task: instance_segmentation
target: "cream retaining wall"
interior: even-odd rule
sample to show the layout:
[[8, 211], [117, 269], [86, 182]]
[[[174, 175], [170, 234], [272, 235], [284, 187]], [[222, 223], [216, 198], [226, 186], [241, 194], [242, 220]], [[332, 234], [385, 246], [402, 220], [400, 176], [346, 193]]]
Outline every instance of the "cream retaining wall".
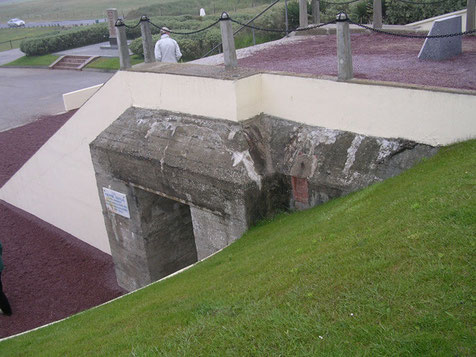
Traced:
[[463, 10], [456, 11], [454, 12], [441, 15], [416, 22], [405, 25], [405, 26], [410, 27], [415, 27], [418, 29], [430, 31], [433, 25], [434, 21], [442, 19], [453, 16], [458, 16], [458, 15], [462, 17], [462, 27], [461, 31], [464, 32], [466, 31], [466, 23], [467, 9], [463, 9]]
[[103, 84], [93, 86], [64, 94], [63, 95], [63, 99], [65, 110], [68, 111], [79, 108], [101, 88]]
[[88, 144], [93, 140], [128, 108], [132, 106], [168, 110], [236, 121], [245, 120], [260, 113], [264, 113], [306, 124], [356, 132], [361, 134], [386, 137], [400, 137], [432, 145], [444, 145], [476, 137], [476, 92], [464, 94], [447, 91], [434, 91], [385, 85], [350, 82], [337, 82], [333, 80], [274, 74], [260, 74], [233, 81], [172, 74], [121, 71], [117, 73], [96, 92], [58, 132], [0, 189], [0, 198], [71, 234], [105, 252], [111, 253], [102, 215]]
[[267, 114], [306, 124], [350, 131], [366, 135], [394, 138], [403, 138], [434, 146], [445, 145], [476, 137], [476, 92], [471, 95], [439, 91], [434, 91], [384, 85], [375, 85], [297, 77], [269, 74], [262, 74], [262, 111]]
[[105, 129], [121, 114], [132, 105], [131, 96], [125, 84], [123, 76], [115, 75], [88, 101], [73, 116], [0, 190], [0, 198], [28, 212], [103, 251], [110, 254], [110, 250], [96, 186], [95, 176], [89, 152], [89, 144], [101, 132]]
[[208, 78], [162, 74], [135, 72], [121, 72], [130, 89], [134, 106], [151, 109], [164, 109], [172, 111], [237, 121], [236, 99], [233, 81], [226, 81]]

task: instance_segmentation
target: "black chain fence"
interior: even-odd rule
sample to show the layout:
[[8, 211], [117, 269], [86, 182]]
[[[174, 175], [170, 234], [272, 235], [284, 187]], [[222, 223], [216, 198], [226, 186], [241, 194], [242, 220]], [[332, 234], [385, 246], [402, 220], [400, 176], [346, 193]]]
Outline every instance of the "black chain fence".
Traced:
[[139, 26], [142, 21], [140, 19], [139, 21], [136, 25], [132, 26], [125, 24], [122, 19], [118, 19], [115, 24], [116, 27], [120, 27], [123, 26], [130, 29], [134, 29]]
[[[320, 3], [323, 3], [329, 5], [345, 5], [360, 1], [362, 0], [349, 0], [351, 1], [341, 2], [334, 2], [324, 1], [320, 1]], [[443, 0], [445, 1], [447, 0]]]
[[[303, 28], [297, 28], [286, 31], [286, 29], [280, 29], [264, 28], [252, 25], [248, 23], [243, 23], [230, 17], [227, 18], [221, 18], [206, 27], [196, 30], [188, 32], [177, 32], [167, 29], [167, 32], [178, 35], [191, 35], [207, 31], [216, 25], [221, 21], [228, 20], [243, 27], [259, 31], [278, 33], [295, 32], [306, 31], [322, 27], [336, 23], [336, 19], [325, 23], [313, 25]], [[476, 33], [476, 30], [469, 30], [469, 31], [440, 35], [416, 35], [399, 33], [386, 31], [381, 29], [377, 29], [366, 25], [355, 22], [349, 19], [345, 20], [354, 25], [376, 33], [400, 37], [420, 39], [433, 38], [443, 38], [463, 36]], [[116, 21], [116, 27], [124, 26], [131, 29], [138, 27], [142, 21], [146, 21], [160, 30], [163, 30], [167, 27], [156, 25], [148, 19], [144, 20], [140, 20], [135, 26], [128, 26], [121, 20]], [[359, 1], [361, 0], [354, 0], [351, 2]], [[403, 0], [397, 0], [400, 1], [407, 1]]]
[[[230, 17], [230, 21], [244, 27], [260, 31], [270, 32], [283, 33], [287, 32], [286, 31], [286, 29], [267, 29], [248, 24], [245, 24], [231, 18]], [[319, 24], [310, 26], [303, 28], [297, 28], [288, 30], [288, 32], [297, 32], [311, 30], [317, 28], [323, 27], [327, 25], [332, 24], [336, 22], [336, 20], [333, 20], [326, 23]]]
[[[206, 31], [210, 29], [219, 23], [221, 21], [220, 19], [209, 25], [200, 29], [188, 32], [177, 32], [169, 30], [166, 31], [169, 32], [169, 33], [179, 35], [191, 35], [199, 33]], [[162, 30], [166, 27], [164, 26], [160, 26], [153, 23], [149, 20], [147, 21], [153, 26], [159, 29], [160, 30]]]
[[[336, 23], [337, 20], [333, 20], [325, 23], [313, 25], [301, 28], [300, 27], [293, 29], [285, 29], [265, 28], [253, 25], [251, 21], [244, 23], [230, 17], [225, 12], [218, 20], [207, 26], [194, 31], [182, 32], [172, 31], [164, 26], [160, 26], [151, 22], [149, 18], [145, 16], [140, 19], [138, 23], [132, 26], [126, 25], [122, 19], [120, 19], [115, 23], [116, 27], [126, 26], [126, 28], [133, 29], [139, 26], [144, 21], [149, 22], [150, 25], [160, 30], [165, 30], [171, 34], [182, 35], [194, 35], [208, 30], [212, 28], [222, 21], [228, 20], [244, 28], [248, 28], [253, 30], [276, 33], [283, 33], [307, 31]], [[439, 35], [422, 35], [392, 32], [379, 29], [352, 21], [345, 13], [341, 13], [346, 18], [344, 21], [369, 31], [381, 34], [406, 38], [421, 39], [427, 39], [445, 38], [469, 35], [476, 33], [476, 30], [471, 30], [463, 32]], [[433, 2], [413, 2], [406, 0], [396, 0], [402, 2], [416, 4], [435, 4], [448, 1], [446, 0], [441, 0]], [[345, 2], [331, 2], [321, 1], [329, 4], [349, 4], [362, 0], [353, 0]]]
[[377, 33], [394, 36], [400, 37], [420, 39], [433, 38], [444, 38], [462, 36], [471, 34], [476, 33], [476, 30], [472, 30], [463, 32], [449, 34], [439, 35], [418, 35], [404, 34], [386, 31], [379, 29], [372, 28], [372, 27], [357, 23], [353, 22], [352, 20], [348, 19], [347, 21], [352, 24], [357, 26]]
[[442, 0], [427, 2], [417, 2], [406, 0], [395, 0], [404, 3], [415, 5], [432, 5], [444, 3], [448, 2], [448, 0]]

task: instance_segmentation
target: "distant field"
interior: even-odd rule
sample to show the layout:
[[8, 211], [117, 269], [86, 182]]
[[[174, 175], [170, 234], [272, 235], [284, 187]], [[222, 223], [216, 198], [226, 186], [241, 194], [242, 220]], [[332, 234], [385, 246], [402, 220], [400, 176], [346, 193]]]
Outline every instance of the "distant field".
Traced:
[[213, 10], [220, 11], [226, 8], [232, 9], [250, 7], [254, 4], [272, 3], [272, 0], [103, 0], [99, 1], [91, 0], [64, 0], [60, 1], [54, 0], [0, 0], [0, 23], [4, 23], [13, 17], [17, 17], [27, 21], [66, 20], [104, 18], [106, 8], [117, 8], [120, 14], [126, 15], [130, 11], [142, 7], [161, 4], [164, 4], [163, 15], [177, 15], [177, 13], [166, 13], [169, 12], [180, 12], [183, 14], [198, 14], [200, 7], [204, 7], [207, 13], [213, 13]]
[[89, 19], [104, 18], [106, 9], [112, 7], [119, 8], [117, 10], [126, 12], [136, 7], [157, 3], [157, 0], [105, 0], [101, 1], [85, 0], [81, 1], [69, 0], [62, 0], [61, 2], [56, 0], [7, 0], [0, 2], [0, 22], [5, 23], [9, 18], [17, 17], [27, 21], [60, 20]]

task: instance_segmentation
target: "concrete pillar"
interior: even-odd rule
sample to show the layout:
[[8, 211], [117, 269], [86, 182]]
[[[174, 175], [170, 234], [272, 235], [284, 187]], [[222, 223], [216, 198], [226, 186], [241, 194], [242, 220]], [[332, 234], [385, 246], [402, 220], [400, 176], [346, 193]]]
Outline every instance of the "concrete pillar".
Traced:
[[466, 27], [466, 31], [468, 31], [475, 30], [476, 28], [475, 20], [476, 12], [475, 7], [476, 9], [476, 0], [467, 0], [467, 12]]
[[307, 0], [299, 0], [299, 23], [301, 28], [307, 27], [308, 25], [307, 3]]
[[116, 8], [109, 8], [111, 9], [107, 9], [106, 13], [108, 22], [109, 38], [110, 46], [113, 47], [117, 47], [117, 34], [115, 26], [115, 24], [118, 18], [118, 12]]
[[234, 39], [233, 34], [232, 24], [229, 15], [224, 11], [221, 16], [220, 26], [222, 38], [222, 42], [225, 68], [228, 69], [232, 69], [237, 68], [238, 63], [237, 62], [237, 58]]
[[338, 69], [338, 80], [348, 80], [353, 78], [353, 70], [351, 48], [349, 25], [346, 14], [340, 13], [337, 17], [336, 27], [337, 29], [337, 47]]
[[154, 51], [154, 45], [153, 41], [150, 27], [150, 23], [148, 22], [149, 18], [145, 15], [141, 17], [141, 23], [140, 21], [141, 29], [142, 42], [143, 46], [144, 60], [145, 63], [151, 63], [156, 61]]
[[320, 24], [320, 0], [312, 0], [312, 13], [313, 23], [316, 24]]
[[373, 28], [376, 29], [381, 29], [382, 27], [382, 0], [373, 0]]
[[289, 32], [289, 28], [288, 11], [288, 5], [287, 0], [285, 0], [285, 20], [286, 32], [286, 36], [288, 36]]
[[125, 25], [122, 19], [118, 19], [115, 24], [116, 28], [118, 44], [120, 64], [120, 69], [126, 69], [131, 67], [130, 57], [129, 52], [128, 43], [127, 45], [126, 29]]

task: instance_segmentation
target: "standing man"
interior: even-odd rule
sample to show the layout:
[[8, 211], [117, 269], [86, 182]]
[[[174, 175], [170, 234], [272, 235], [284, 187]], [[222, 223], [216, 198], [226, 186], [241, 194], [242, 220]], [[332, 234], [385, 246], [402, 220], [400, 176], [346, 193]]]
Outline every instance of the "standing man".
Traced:
[[174, 39], [170, 38], [170, 31], [167, 27], [163, 27], [160, 32], [161, 32], [161, 39], [156, 43], [154, 53], [155, 53], [155, 57], [158, 62], [162, 62], [177, 63], [182, 56], [180, 49], [177, 43]]
[[9, 303], [7, 298], [3, 292], [3, 289], [1, 279], [1, 275], [4, 265], [3, 267], [2, 254], [2, 246], [0, 242], [0, 308], [3, 312], [4, 314], [8, 316], [12, 315], [12, 311]]

